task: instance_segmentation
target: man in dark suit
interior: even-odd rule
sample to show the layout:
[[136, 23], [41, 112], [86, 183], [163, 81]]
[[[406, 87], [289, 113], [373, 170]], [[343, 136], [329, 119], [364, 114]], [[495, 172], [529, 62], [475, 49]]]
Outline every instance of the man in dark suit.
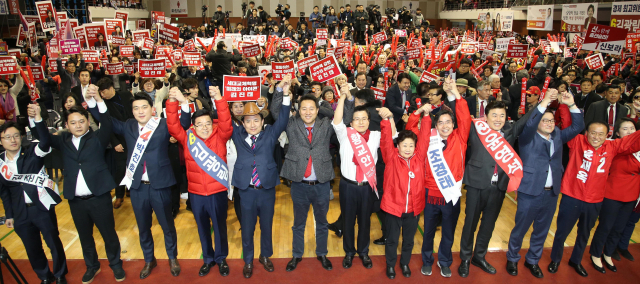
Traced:
[[517, 80], [517, 63], [514, 61], [512, 61], [507, 64], [505, 64], [505, 65], [501, 71], [502, 76], [501, 83], [502, 87], [508, 88], [513, 85], [515, 85], [522, 82]]
[[60, 49], [58, 58], [56, 60], [58, 73], [60, 77], [61, 81], [59, 86], [60, 90], [60, 94], [64, 95], [68, 93], [71, 89], [79, 84], [79, 78], [78, 78], [80, 69], [76, 68], [76, 61], [69, 58], [63, 67], [61, 56], [61, 51]]
[[[75, 96], [75, 97], [80, 99], [82, 103], [83, 102], [84, 102], [85, 95], [88, 87], [91, 82], [91, 73], [89, 70], [85, 69], [81, 69], [79, 73], [79, 82], [81, 83], [71, 89], [71, 91]], [[63, 104], [64, 106], [64, 101]]]
[[93, 236], [93, 227], [96, 226], [104, 240], [107, 257], [117, 282], [124, 281], [126, 276], [122, 266], [120, 255], [121, 248], [115, 227], [110, 191], [115, 187], [114, 181], [108, 170], [103, 154], [110, 139], [112, 127], [110, 116], [106, 106], [99, 95], [97, 86], [90, 84], [87, 94], [87, 103], [93, 115], [101, 117], [100, 129], [95, 132], [89, 128], [88, 112], [84, 108], [72, 107], [66, 120], [69, 131], [59, 135], [51, 136], [51, 146], [62, 152], [65, 171], [64, 196], [69, 202], [70, 211], [78, 233], [82, 248], [87, 270], [82, 279], [83, 283], [90, 283], [101, 270]]
[[[131, 108], [131, 102], [132, 96], [130, 92], [126, 91], [116, 91], [113, 85], [113, 81], [106, 77], [99, 80], [97, 84], [100, 95], [103, 99], [109, 110], [111, 117], [122, 122], [134, 117]], [[110, 140], [111, 148], [108, 149], [107, 156], [111, 158], [112, 169], [111, 170], [115, 182], [119, 183], [124, 178], [127, 158], [127, 145], [126, 140], [123, 135], [112, 133]], [[124, 185], [117, 185], [115, 188], [115, 195], [116, 199], [113, 205], [114, 209], [119, 209], [124, 199], [126, 189]]]
[[[8, 166], [0, 182], [0, 195], [2, 199], [6, 216], [6, 228], [13, 228], [22, 241], [32, 268], [42, 283], [67, 283], [65, 276], [68, 273], [64, 248], [59, 236], [55, 206], [61, 202], [57, 189], [53, 181], [47, 186], [48, 177], [43, 167], [44, 161], [43, 157], [51, 151], [47, 128], [40, 115], [40, 107], [36, 104], [30, 104], [28, 110], [31, 132], [37, 131], [41, 138], [39, 143], [31, 143], [26, 147], [22, 147], [22, 139], [19, 125], [14, 122], [7, 122], [0, 127], [0, 140], [5, 151], [0, 156], [2, 164]], [[48, 260], [42, 247], [41, 234], [50, 250], [53, 261], [53, 274], [49, 268]], [[24, 179], [19, 182], [14, 180], [19, 176], [26, 177], [35, 177], [32, 184]], [[43, 181], [45, 186], [36, 185], [37, 180]], [[9, 171], [11, 174], [8, 179], [6, 177]]]
[[[177, 235], [171, 208], [171, 188], [176, 182], [168, 155], [168, 148], [170, 135], [167, 128], [166, 119], [153, 117], [153, 102], [150, 96], [143, 92], [137, 92], [131, 101], [134, 119], [129, 119], [124, 122], [115, 119], [111, 119], [114, 133], [123, 136], [130, 147], [127, 147], [127, 164], [125, 177], [120, 184], [128, 187], [131, 192], [131, 202], [138, 226], [140, 237], [140, 244], [144, 253], [145, 264], [140, 274], [141, 279], [147, 278], [157, 264], [154, 254], [154, 242], [151, 230], [153, 211], [163, 231], [166, 251], [169, 258], [170, 269], [172, 276], [178, 276], [181, 270], [177, 258]], [[181, 119], [182, 124], [189, 125], [189, 115], [184, 115]], [[137, 158], [132, 160], [132, 156]]]
[[[463, 183], [467, 185], [465, 216], [465, 220], [461, 237], [460, 250], [461, 264], [458, 270], [460, 276], [467, 277], [469, 273], [469, 265], [472, 263], [490, 274], [495, 274], [496, 270], [485, 259], [490, 239], [503, 202], [509, 179], [504, 170], [500, 167], [486, 148], [478, 135], [475, 125], [472, 124], [468, 142], [466, 167], [463, 179]], [[521, 120], [514, 123], [507, 123], [506, 106], [503, 101], [495, 101], [488, 104], [485, 110], [486, 123], [491, 130], [500, 132], [508, 143], [513, 146], [532, 112], [527, 113]], [[474, 235], [479, 221], [482, 215], [482, 222], [480, 226], [474, 248]]]
[[406, 104], [412, 95], [411, 90], [411, 81], [410, 76], [406, 73], [400, 73], [397, 78], [397, 83], [390, 87], [387, 93], [385, 105], [394, 115], [394, 120], [398, 129], [404, 129], [404, 123], [402, 119], [403, 114], [406, 114]]
[[593, 86], [591, 79], [585, 78], [580, 81], [580, 92], [576, 88], [572, 86], [570, 88], [574, 96], [574, 99], [578, 108], [584, 113], [582, 114], [586, 116], [590, 107], [592, 103], [597, 102], [602, 100], [603, 98], [595, 92], [595, 86]]
[[234, 48], [232, 53], [227, 52], [227, 47], [223, 40], [217, 43], [217, 44], [215, 49], [211, 49], [205, 57], [206, 61], [213, 63], [210, 68], [211, 72], [212, 85], [220, 87], [222, 91], [223, 75], [231, 75], [231, 65], [232, 61], [234, 64], [242, 60], [242, 56], [239, 51]]
[[243, 270], [244, 278], [251, 278], [253, 270], [254, 248], [253, 241], [256, 222], [260, 216], [261, 238], [261, 251], [259, 260], [266, 267], [272, 267], [271, 261], [267, 259], [273, 255], [272, 238], [272, 226], [275, 202], [275, 186], [279, 184], [280, 180], [273, 154], [279, 136], [287, 127], [289, 114], [291, 107], [291, 100], [289, 91], [290, 79], [289, 75], [276, 87], [276, 92], [285, 92], [280, 112], [274, 124], [263, 127], [266, 113], [260, 110], [254, 102], [247, 103], [242, 116], [243, 126], [233, 124], [233, 133], [232, 138], [235, 145], [238, 155], [233, 174], [232, 185], [240, 191], [242, 218], [241, 222], [243, 251], [245, 264]]
[[[305, 239], [305, 229], [309, 206], [313, 206], [313, 210], [315, 221], [316, 256], [326, 270], [332, 270], [331, 262], [327, 258], [328, 223], [326, 216], [329, 209], [330, 194], [331, 188], [330, 183], [335, 177], [329, 146], [333, 130], [329, 119], [333, 116], [319, 118], [320, 105], [317, 98], [310, 93], [300, 98], [298, 111], [296, 115], [288, 119], [288, 125], [286, 131], [289, 142], [289, 146], [281, 172], [282, 177], [292, 181], [291, 188], [291, 196], [294, 206], [294, 218], [292, 248], [293, 259], [287, 264], [286, 271], [293, 271], [301, 260], [304, 253]], [[276, 92], [272, 108], [273, 117], [279, 116], [279, 109], [283, 99], [282, 92]], [[265, 269], [270, 270], [266, 265]]]
[[[477, 95], [464, 98], [467, 102], [470, 114], [475, 118], [481, 118], [485, 117], [485, 111], [489, 103], [491, 103], [497, 99], [491, 95], [490, 87], [490, 83], [485, 80], [478, 83], [477, 89]], [[501, 101], [501, 97], [499, 97], [498, 101]]]
[[[370, 88], [372, 85], [372, 77], [368, 75], [367, 76], [367, 71], [368, 67], [365, 61], [360, 61], [357, 66], [356, 74], [353, 76], [349, 77], [347, 82], [351, 84], [353, 84], [360, 89], [363, 89], [364, 87], [358, 87], [356, 82], [355, 81], [358, 74], [365, 74], [366, 76], [366, 83], [365, 88]], [[353, 83], [355, 82], [356, 84]]]
[[627, 117], [629, 110], [624, 104], [619, 102], [621, 95], [621, 90], [619, 85], [612, 85], [607, 86], [607, 91], [605, 96], [605, 100], [603, 100], [593, 103], [585, 115], [585, 124], [588, 125], [594, 121], [600, 121], [607, 122], [609, 126], [609, 132], [607, 137], [611, 138], [615, 124], [618, 120], [624, 117]]
[[575, 104], [572, 95], [566, 92], [562, 94], [561, 103], [570, 107], [571, 115], [571, 125], [563, 130], [555, 126], [554, 113], [546, 106], [557, 98], [555, 89], [549, 89], [545, 97], [539, 105], [534, 109], [519, 138], [520, 157], [522, 158], [524, 173], [518, 192], [517, 211], [515, 217], [515, 226], [510, 235], [507, 257], [507, 272], [515, 276], [518, 272], [517, 263], [521, 258], [519, 254], [524, 236], [533, 223], [533, 233], [531, 234], [529, 250], [525, 257], [525, 265], [535, 277], [542, 278], [543, 274], [538, 264], [541, 257], [544, 244], [555, 213], [563, 172], [562, 158], [563, 144], [572, 139], [584, 129], [584, 120], [582, 114]]

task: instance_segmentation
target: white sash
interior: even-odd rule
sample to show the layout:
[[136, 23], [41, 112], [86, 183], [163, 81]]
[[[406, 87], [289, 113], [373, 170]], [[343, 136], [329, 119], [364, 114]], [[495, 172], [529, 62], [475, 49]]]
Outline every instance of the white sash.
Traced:
[[125, 176], [119, 185], [126, 185], [130, 190], [133, 179], [133, 176], [138, 165], [140, 161], [145, 149], [156, 129], [159, 123], [160, 118], [154, 117], [150, 119], [141, 131], [133, 150], [132, 156], [128, 165], [127, 164], [126, 172]]
[[[639, 163], [640, 161], [640, 151], [638, 152], [633, 153], [633, 155], [638, 161]], [[636, 205], [637, 207], [640, 202], [640, 195], [637, 200], [637, 201]]]
[[461, 196], [461, 191], [462, 181], [456, 181], [444, 157], [442, 149], [444, 145], [436, 128], [431, 129], [431, 134], [427, 156], [432, 175], [436, 183], [446, 202], [451, 202], [455, 205]]
[[57, 204], [49, 194], [45, 187], [52, 189], [55, 193], [59, 195], [57, 184], [53, 180], [49, 179], [44, 167], [44, 165], [38, 174], [17, 174], [13, 173], [3, 159], [0, 159], [0, 172], [3, 177], [8, 181], [26, 183], [37, 187], [38, 194], [38, 198], [47, 210], [49, 210], [52, 204]]

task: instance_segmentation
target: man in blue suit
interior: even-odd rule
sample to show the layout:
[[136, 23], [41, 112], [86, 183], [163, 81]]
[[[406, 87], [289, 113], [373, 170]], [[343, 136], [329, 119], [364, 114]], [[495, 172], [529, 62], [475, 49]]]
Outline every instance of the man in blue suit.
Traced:
[[269, 259], [273, 255], [272, 240], [272, 223], [274, 214], [275, 196], [275, 188], [280, 182], [279, 174], [273, 153], [279, 137], [286, 128], [291, 107], [291, 99], [289, 89], [291, 82], [291, 77], [287, 76], [277, 85], [276, 92], [284, 92], [281, 109], [277, 119], [274, 124], [263, 127], [265, 114], [257, 106], [254, 102], [246, 103], [242, 117], [243, 126], [233, 124], [233, 133], [232, 138], [235, 143], [238, 157], [234, 169], [232, 185], [239, 190], [242, 215], [241, 225], [242, 229], [242, 242], [245, 265], [243, 269], [244, 278], [250, 278], [253, 270], [254, 249], [253, 238], [258, 215], [260, 217], [261, 239], [261, 250], [259, 261], [269, 271], [273, 271], [273, 265]]
[[[120, 185], [126, 185], [131, 193], [131, 202], [138, 225], [140, 237], [140, 242], [145, 260], [145, 264], [140, 274], [141, 279], [147, 278], [157, 263], [154, 253], [154, 242], [151, 230], [152, 220], [152, 213], [155, 212], [158, 221], [164, 233], [165, 247], [169, 258], [170, 268], [172, 276], [178, 276], [181, 270], [177, 258], [177, 235], [171, 208], [171, 186], [176, 183], [168, 155], [169, 140], [171, 136], [168, 131], [166, 119], [153, 117], [153, 101], [149, 95], [143, 92], [138, 92], [133, 96], [132, 103], [133, 118], [123, 122], [116, 119], [111, 120], [115, 134], [124, 136], [128, 145], [135, 145], [135, 147], [128, 147], [128, 157], [125, 177]], [[188, 115], [182, 115], [184, 125], [188, 125]], [[93, 115], [99, 120], [99, 112]]]
[[541, 257], [544, 243], [555, 212], [563, 174], [562, 157], [563, 144], [571, 140], [584, 129], [584, 122], [582, 114], [574, 102], [573, 96], [565, 91], [562, 95], [561, 102], [570, 108], [572, 123], [569, 127], [562, 130], [555, 126], [554, 113], [547, 109], [548, 104], [556, 99], [558, 92], [554, 89], [550, 89], [543, 100], [533, 112], [519, 137], [520, 156], [522, 160], [524, 174], [518, 190], [518, 199], [515, 226], [512, 231], [509, 242], [507, 256], [507, 272], [513, 276], [517, 276], [517, 262], [521, 259], [519, 252], [525, 235], [532, 224], [534, 228], [530, 240], [530, 248], [525, 257], [525, 265], [535, 277], [542, 279], [543, 275], [538, 263]]

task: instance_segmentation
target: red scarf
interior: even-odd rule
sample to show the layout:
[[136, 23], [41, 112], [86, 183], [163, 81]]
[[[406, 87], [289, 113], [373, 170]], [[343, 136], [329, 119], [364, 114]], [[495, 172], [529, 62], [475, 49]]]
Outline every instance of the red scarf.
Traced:
[[[364, 174], [359, 166], [358, 167], [359, 163], [356, 157], [356, 153], [354, 151], [354, 154], [352, 158], [352, 162], [356, 165], [356, 182], [362, 182], [364, 178]], [[363, 137], [366, 142], [364, 143], [368, 142], [370, 135], [370, 130], [367, 129], [365, 133], [363, 134], [357, 133], [359, 134]]]
[[442, 106], [444, 102], [445, 101], [441, 101], [440, 104], [436, 105], [432, 105], [431, 107], [433, 111], [434, 110]]

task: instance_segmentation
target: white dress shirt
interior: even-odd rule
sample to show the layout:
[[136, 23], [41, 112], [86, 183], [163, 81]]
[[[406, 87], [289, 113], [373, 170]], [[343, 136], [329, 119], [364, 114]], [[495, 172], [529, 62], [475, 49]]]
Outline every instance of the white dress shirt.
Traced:
[[[337, 138], [342, 146], [339, 151], [341, 160], [340, 170], [342, 175], [349, 180], [356, 182], [356, 175], [357, 165], [353, 161], [354, 152], [347, 134], [347, 127], [341, 120], [337, 125], [332, 122]], [[370, 135], [367, 144], [371, 153], [371, 154], [375, 164], [378, 158], [377, 153], [380, 146], [381, 131], [370, 131]], [[368, 181], [364, 175], [363, 182]]]
[[[10, 171], [14, 174], [20, 174], [17, 167], [17, 162], [18, 156], [21, 151], [21, 147], [18, 151], [18, 153], [13, 159], [9, 159], [5, 152], [5, 162], [9, 168]], [[52, 151], [49, 148], [49, 152], [43, 152], [40, 148], [36, 146], [34, 149], [36, 156], [43, 157], [45, 156]], [[32, 203], [32, 201], [29, 197], [26, 192], [23, 192], [26, 204]]]
[[[311, 167], [311, 173], [309, 177], [304, 177], [303, 175], [303, 180], [310, 181], [316, 181], [317, 179], [314, 167], [312, 162]], [[312, 134], [313, 132], [313, 128], [315, 125], [315, 121], [314, 124], [310, 127], [312, 127]], [[309, 135], [309, 131], [307, 129], [307, 135]], [[307, 126], [305, 124], [305, 131]], [[306, 171], [306, 168], [305, 169]]]
[[[82, 173], [82, 169], [79, 169], [78, 175], [76, 183], [76, 187], [75, 196], [87, 196], [93, 194], [86, 183]], [[98, 103], [92, 98], [86, 100], [86, 101], [89, 108], [97, 106], [100, 113], [104, 113], [107, 111], [107, 107], [104, 101]], [[79, 145], [82, 138], [84, 136], [90, 131], [88, 130], [84, 134], [79, 137], [72, 135], [72, 142], [77, 149], [79, 149]]]

